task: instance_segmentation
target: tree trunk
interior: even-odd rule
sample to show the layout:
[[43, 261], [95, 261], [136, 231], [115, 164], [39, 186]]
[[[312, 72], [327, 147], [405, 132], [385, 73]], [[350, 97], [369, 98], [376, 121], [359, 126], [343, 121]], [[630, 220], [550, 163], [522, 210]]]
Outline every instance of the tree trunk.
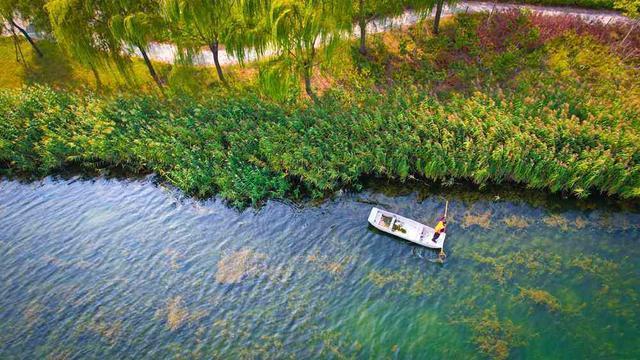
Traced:
[[434, 20], [434, 23], [433, 30], [435, 34], [439, 34], [439, 24], [442, 12], [444, 0], [437, 0], [437, 5], [436, 12]]
[[210, 45], [209, 43], [209, 47], [213, 55], [213, 58], [217, 73], [218, 76], [221, 82], [226, 86], [228, 86], [228, 84], [223, 74], [221, 66], [219, 62], [219, 44], [218, 40], [214, 40]]
[[102, 83], [98, 72], [95, 66], [91, 65], [91, 70], [94, 76], [96, 83], [96, 89], [98, 89], [98, 90], [102, 88]]
[[14, 46], [16, 61], [16, 62], [20, 63], [22, 62], [26, 67], [27, 65], [26, 61], [24, 58], [18, 38], [17, 34], [16, 34], [14, 26], [10, 26], [10, 30], [12, 34], [12, 38]]
[[366, 43], [366, 23], [364, 7], [364, 0], [360, 0], [359, 3], [360, 7], [359, 16], [360, 40], [360, 45], [359, 52], [363, 55], [367, 54]]
[[154, 68], [148, 56], [148, 55], [142, 46], [137, 46], [140, 51], [143, 57], [145, 63], [147, 67], [150, 74], [160, 89], [163, 90], [163, 85]]
[[35, 51], [38, 57], [43, 57], [43, 53], [41, 51], [35, 43], [35, 42], [27, 32], [26, 30], [21, 27], [17, 25], [13, 19], [10, 19], [10, 23], [11, 25], [19, 30], [31, 45]]
[[304, 65], [304, 73], [303, 75], [304, 79], [305, 91], [308, 96], [316, 103], [318, 102], [318, 98], [317, 96], [313, 91], [311, 83], [312, 69], [311, 63], [310, 62]]

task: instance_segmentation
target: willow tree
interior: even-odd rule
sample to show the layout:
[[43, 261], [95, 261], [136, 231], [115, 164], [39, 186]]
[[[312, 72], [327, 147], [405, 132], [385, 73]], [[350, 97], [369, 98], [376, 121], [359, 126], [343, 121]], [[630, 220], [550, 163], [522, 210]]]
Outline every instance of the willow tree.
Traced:
[[46, 5], [54, 37], [59, 45], [65, 50], [67, 54], [82, 65], [91, 69], [93, 73], [98, 87], [101, 85], [98, 69], [114, 62], [123, 73], [126, 69], [121, 53], [121, 44], [113, 35], [109, 27], [109, 15], [104, 2], [96, 2], [88, 0], [49, 0]]
[[124, 12], [124, 14], [116, 14], [111, 17], [109, 21], [110, 30], [115, 38], [127, 45], [135, 47], [140, 53], [151, 76], [160, 89], [163, 89], [163, 84], [154, 67], [148, 55], [149, 46], [162, 30], [160, 26], [161, 22], [159, 16], [147, 12], [135, 10], [131, 12]]
[[[304, 89], [307, 95], [315, 101], [319, 100], [312, 88], [311, 81], [314, 67], [318, 64], [321, 58], [327, 60], [332, 56], [334, 48], [341, 36], [346, 35], [351, 28], [351, 20], [341, 1], [337, 0], [274, 0], [271, 5], [268, 19], [268, 23], [271, 33], [270, 43], [276, 51], [276, 57], [272, 64], [277, 70], [265, 78], [268, 87], [287, 78], [302, 79], [304, 83]], [[322, 47], [322, 53], [319, 57], [318, 47]]]
[[219, 79], [226, 85], [226, 81], [219, 60], [219, 47], [222, 41], [227, 46], [227, 39], [233, 39], [229, 34], [235, 30], [235, 25], [239, 23], [238, 12], [239, 0], [220, 0], [216, 1], [204, 0], [162, 0], [164, 17], [181, 32], [176, 38], [182, 46], [198, 48], [205, 45], [210, 49]]
[[160, 38], [164, 31], [159, 14], [159, 7], [155, 0], [50, 0], [46, 5], [55, 37], [58, 41], [75, 59], [91, 68], [97, 78], [96, 68], [106, 64], [115, 63], [126, 78], [129, 78], [130, 72], [126, 55], [123, 51], [123, 46], [132, 46], [140, 52], [154, 81], [162, 88], [162, 84], [148, 56], [147, 52], [152, 39]]
[[[37, 29], [42, 30], [48, 30], [47, 15], [44, 8], [45, 0], [0, 0], [0, 20], [4, 23], [8, 24], [9, 29], [14, 33], [14, 39], [16, 29], [22, 34], [32, 47], [39, 58], [44, 55], [37, 45], [35, 41], [29, 34], [24, 27], [20, 26], [16, 20], [18, 19], [31, 24]], [[16, 42], [17, 50], [20, 45]]]

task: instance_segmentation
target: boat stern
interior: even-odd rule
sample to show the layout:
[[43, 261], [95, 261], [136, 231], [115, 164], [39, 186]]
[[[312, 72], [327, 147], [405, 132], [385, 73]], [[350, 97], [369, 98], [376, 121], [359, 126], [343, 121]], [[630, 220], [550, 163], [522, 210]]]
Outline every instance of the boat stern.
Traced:
[[375, 222], [377, 214], [378, 214], [379, 210], [378, 208], [374, 207], [373, 207], [370, 212], [368, 219], [368, 221], [371, 225], [376, 226]]

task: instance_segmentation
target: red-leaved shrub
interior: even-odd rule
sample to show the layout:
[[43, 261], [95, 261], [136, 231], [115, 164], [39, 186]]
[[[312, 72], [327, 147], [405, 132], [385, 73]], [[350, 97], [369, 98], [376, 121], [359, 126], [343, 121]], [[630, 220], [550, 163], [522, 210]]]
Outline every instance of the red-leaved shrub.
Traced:
[[[535, 48], [568, 32], [573, 32], [579, 35], [588, 35], [602, 43], [608, 45], [623, 58], [633, 60], [640, 60], [640, 26], [633, 27], [632, 23], [604, 23], [596, 21], [588, 21], [578, 16], [570, 15], [545, 15], [537, 13], [526, 14], [514, 9], [494, 13], [486, 16], [479, 24], [477, 30], [481, 45], [486, 48], [499, 51], [512, 44], [516, 44], [521, 48]], [[536, 30], [537, 36], [531, 37], [531, 28]]]

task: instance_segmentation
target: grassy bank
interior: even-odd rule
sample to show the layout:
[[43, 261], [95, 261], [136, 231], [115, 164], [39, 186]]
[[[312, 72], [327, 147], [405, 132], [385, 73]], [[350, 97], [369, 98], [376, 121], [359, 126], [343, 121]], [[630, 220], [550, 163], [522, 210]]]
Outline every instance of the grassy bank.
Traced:
[[[263, 96], [252, 84], [238, 90], [235, 96], [187, 87], [164, 98], [151, 94], [103, 96], [85, 92], [58, 92], [48, 87], [36, 86], [0, 91], [0, 166], [4, 173], [43, 176], [71, 164], [90, 169], [117, 166], [133, 171], [150, 170], [189, 194], [204, 197], [217, 193], [237, 204], [281, 197], [320, 196], [344, 186], [358, 187], [364, 176], [375, 176], [402, 180], [414, 176], [445, 183], [467, 178], [480, 185], [490, 182], [517, 182], [535, 188], [569, 192], [579, 196], [600, 192], [629, 198], [640, 197], [640, 92], [638, 60], [618, 44], [626, 29], [586, 27], [567, 30], [565, 22], [511, 12], [487, 19], [485, 15], [461, 16], [445, 25], [441, 36], [433, 37], [425, 25], [372, 37], [370, 55], [362, 57], [346, 43], [335, 64], [324, 64], [324, 71], [313, 78], [324, 93], [318, 105], [299, 99], [296, 93], [278, 103]], [[638, 40], [637, 33], [628, 40], [634, 47]]]

